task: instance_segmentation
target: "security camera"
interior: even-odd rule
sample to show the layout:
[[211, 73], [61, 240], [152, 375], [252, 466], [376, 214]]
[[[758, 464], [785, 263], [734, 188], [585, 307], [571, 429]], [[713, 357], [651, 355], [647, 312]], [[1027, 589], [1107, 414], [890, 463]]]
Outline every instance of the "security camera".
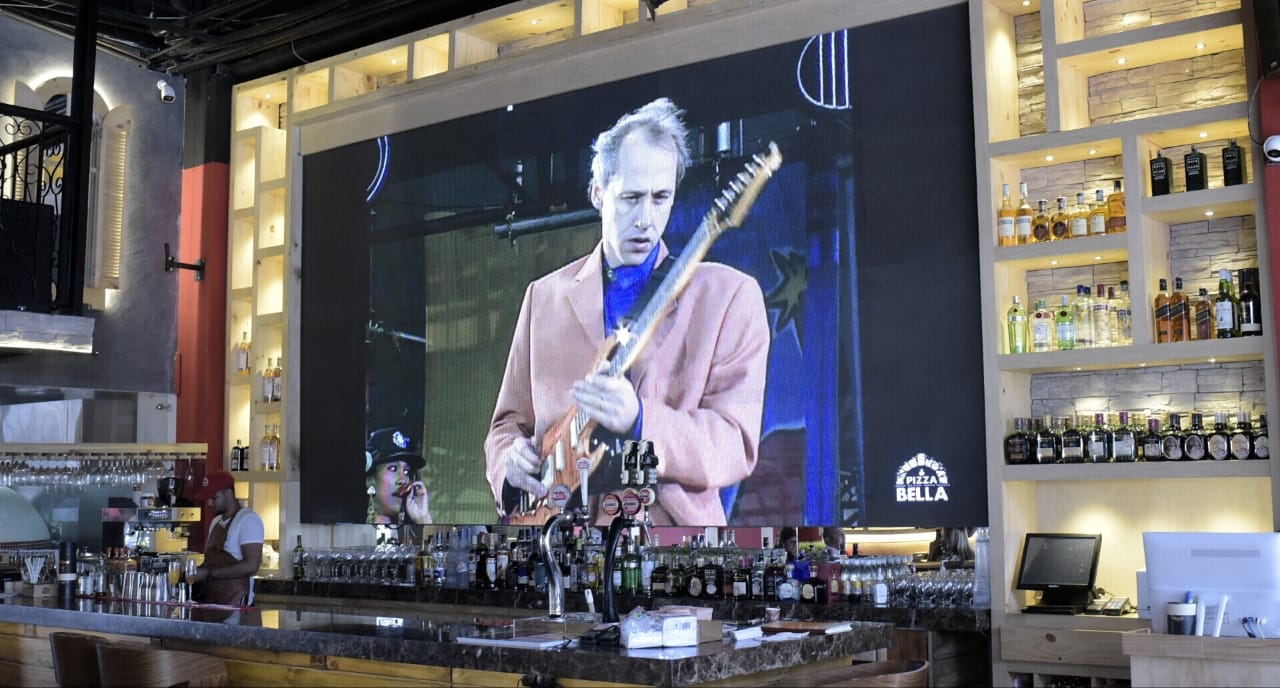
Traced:
[[161, 100], [166, 103], [171, 103], [175, 101], [176, 95], [172, 86], [162, 79], [157, 82], [157, 87], [159, 91], [159, 95]]
[[1263, 146], [1264, 153], [1268, 164], [1280, 163], [1280, 134], [1270, 136], [1264, 141]]

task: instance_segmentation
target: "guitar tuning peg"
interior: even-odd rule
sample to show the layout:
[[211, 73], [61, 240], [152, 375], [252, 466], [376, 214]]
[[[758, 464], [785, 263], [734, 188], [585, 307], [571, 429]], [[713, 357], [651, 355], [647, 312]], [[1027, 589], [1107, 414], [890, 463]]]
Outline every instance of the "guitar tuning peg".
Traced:
[[745, 171], [739, 173], [736, 177], [737, 180], [743, 184], [749, 183], [752, 177], [752, 175]]
[[718, 197], [713, 203], [718, 211], [722, 213], [726, 212], [728, 208], [728, 204], [723, 197]]
[[735, 179], [729, 182], [729, 187], [734, 190], [735, 194], [741, 194], [745, 187], [743, 181], [739, 179]]

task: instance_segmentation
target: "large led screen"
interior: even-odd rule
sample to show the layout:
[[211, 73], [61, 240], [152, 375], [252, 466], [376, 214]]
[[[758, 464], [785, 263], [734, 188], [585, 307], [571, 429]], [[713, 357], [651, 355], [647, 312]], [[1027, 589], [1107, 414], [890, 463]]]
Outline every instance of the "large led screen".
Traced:
[[[986, 504], [972, 117], [967, 12], [961, 5], [573, 91], [307, 155], [303, 165], [300, 448], [302, 516], [305, 522], [536, 523], [558, 498], [587, 504], [596, 520], [647, 501], [658, 525], [975, 525], [985, 523]], [[680, 175], [668, 128], [602, 152], [600, 174], [593, 177], [593, 143], [624, 116], [656, 101], [671, 103], [687, 130], [688, 163]], [[782, 158], [772, 175], [760, 168], [772, 143]], [[646, 450], [657, 460], [656, 472], [645, 472]], [[537, 472], [531, 461], [562, 469]]]

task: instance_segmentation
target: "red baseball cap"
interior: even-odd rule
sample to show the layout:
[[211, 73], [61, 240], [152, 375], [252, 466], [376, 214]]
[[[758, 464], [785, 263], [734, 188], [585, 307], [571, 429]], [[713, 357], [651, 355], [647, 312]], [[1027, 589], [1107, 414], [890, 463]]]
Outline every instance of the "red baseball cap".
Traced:
[[202, 480], [195, 486], [195, 490], [187, 496], [190, 500], [200, 502], [206, 501], [224, 489], [233, 488], [236, 480], [229, 472], [221, 471], [215, 471], [206, 474]]

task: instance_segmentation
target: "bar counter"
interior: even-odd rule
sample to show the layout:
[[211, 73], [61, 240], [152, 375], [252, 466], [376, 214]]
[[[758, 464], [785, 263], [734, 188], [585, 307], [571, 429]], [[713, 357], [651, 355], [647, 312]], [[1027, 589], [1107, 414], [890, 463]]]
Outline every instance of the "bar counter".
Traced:
[[[453, 642], [455, 634], [484, 634], [486, 621], [534, 615], [531, 611], [490, 607], [362, 601], [357, 608], [348, 601], [280, 596], [262, 591], [256, 612], [127, 603], [9, 598], [0, 603], [0, 636], [18, 637], [8, 645], [21, 655], [37, 654], [49, 632], [63, 629], [148, 638], [166, 647], [203, 651], [229, 658], [257, 656], [263, 665], [280, 664], [282, 655], [310, 656], [311, 670], [332, 665], [328, 658], [345, 658], [402, 667], [387, 676], [405, 676], [404, 664], [455, 670], [434, 675], [436, 685], [459, 684], [457, 669], [652, 686], [687, 686], [763, 674], [796, 666], [827, 662], [889, 647], [894, 640], [891, 624], [855, 621], [852, 631], [776, 642], [708, 642], [694, 647], [641, 649], [574, 647], [552, 650], [476, 646]], [[19, 675], [17, 683], [40, 684], [42, 675], [35, 669]], [[254, 681], [252, 672], [244, 668], [242, 682]], [[1, 663], [12, 666], [14, 652], [8, 652]], [[293, 679], [309, 682], [295, 671]]]

